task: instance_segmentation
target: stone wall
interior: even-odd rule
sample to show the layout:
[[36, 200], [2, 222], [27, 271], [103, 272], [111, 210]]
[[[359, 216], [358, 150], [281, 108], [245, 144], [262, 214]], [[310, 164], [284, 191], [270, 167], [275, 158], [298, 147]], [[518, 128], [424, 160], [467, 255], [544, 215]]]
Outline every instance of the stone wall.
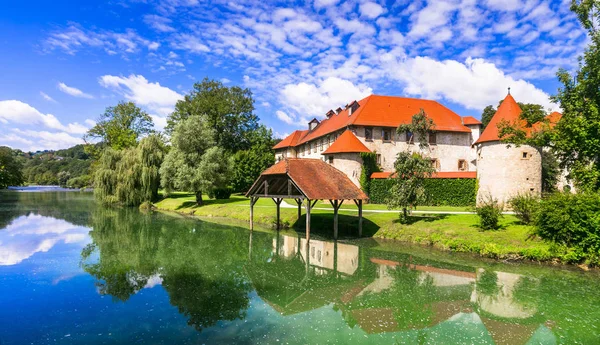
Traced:
[[530, 146], [525, 145], [518, 147], [511, 146], [509, 149], [506, 144], [497, 141], [479, 144], [477, 148], [477, 174], [479, 182], [479, 186], [477, 198], [478, 203], [489, 194], [501, 202], [506, 202], [514, 196], [520, 193], [533, 193], [537, 195], [541, 195], [542, 180], [541, 167], [541, 154], [539, 150]]
[[362, 170], [362, 159], [359, 153], [339, 153], [326, 156], [327, 162], [329, 162], [328, 158], [331, 156], [333, 157], [333, 167], [341, 171], [348, 176], [353, 183], [360, 188], [360, 177]]

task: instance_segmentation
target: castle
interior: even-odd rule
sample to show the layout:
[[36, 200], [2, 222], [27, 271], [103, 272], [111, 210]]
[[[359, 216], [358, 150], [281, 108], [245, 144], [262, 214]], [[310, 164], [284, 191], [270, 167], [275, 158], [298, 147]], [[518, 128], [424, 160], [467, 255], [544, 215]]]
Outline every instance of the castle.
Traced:
[[[358, 186], [362, 167], [361, 152], [371, 152], [376, 154], [378, 164], [383, 172], [373, 174], [371, 178], [388, 178], [394, 171], [394, 164], [397, 154], [408, 149], [429, 158], [436, 171], [432, 178], [478, 178], [478, 201], [489, 195], [504, 202], [518, 193], [542, 194], [542, 158], [540, 149], [525, 145], [517, 147], [500, 142], [497, 125], [503, 121], [520, 124], [521, 109], [509, 92], [488, 125], [482, 133], [482, 123], [473, 117], [467, 116], [462, 117], [436, 101], [392, 96], [371, 95], [359, 101], [355, 101], [342, 108], [328, 111], [322, 121], [315, 118], [308, 123], [308, 129], [295, 131], [276, 145], [274, 149], [278, 161], [285, 158], [315, 158], [324, 160], [345, 174]], [[397, 133], [398, 126], [412, 122], [412, 116], [422, 110], [434, 121], [434, 130], [426, 136], [430, 147], [422, 148], [414, 142], [412, 133]], [[558, 112], [548, 116], [555, 121], [561, 116]]]

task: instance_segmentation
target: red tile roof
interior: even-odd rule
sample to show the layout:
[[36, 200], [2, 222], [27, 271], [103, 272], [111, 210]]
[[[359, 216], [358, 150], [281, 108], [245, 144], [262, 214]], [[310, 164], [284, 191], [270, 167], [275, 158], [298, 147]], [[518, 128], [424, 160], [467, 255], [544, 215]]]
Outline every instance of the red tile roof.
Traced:
[[522, 126], [525, 126], [525, 121], [520, 118], [521, 110], [519, 106], [512, 96], [513, 95], [508, 94], [503, 101], [487, 126], [479, 138], [473, 145], [485, 142], [496, 141], [500, 141], [498, 126], [503, 120], [507, 121], [512, 124], [518, 124]]
[[371, 152], [350, 130], [346, 130], [329, 148], [322, 153], [324, 155], [328, 154], [341, 153], [350, 153]]
[[482, 122], [471, 116], [464, 116], [463, 118], [462, 116], [463, 123], [465, 126], [468, 125], [482, 125]]
[[286, 139], [273, 148], [289, 147], [292, 142], [297, 146], [312, 140], [348, 127], [353, 125], [366, 126], [397, 127], [401, 124], [410, 123], [413, 116], [423, 109], [429, 117], [433, 119], [437, 131], [449, 131], [470, 133], [470, 129], [462, 124], [462, 120], [460, 116], [436, 101], [419, 99], [390, 96], [371, 95], [357, 102], [360, 106], [349, 116], [349, 108], [322, 120], [314, 130], [297, 131], [289, 136], [300, 135], [299, 140]]
[[296, 146], [298, 141], [307, 131], [296, 130], [291, 134], [281, 141], [274, 146], [273, 149], [278, 149], [283, 148], [292, 147]]
[[552, 113], [546, 116], [544, 120], [537, 123], [533, 124], [532, 129], [534, 131], [538, 131], [544, 128], [544, 124], [548, 124], [551, 128], [555, 127], [562, 117], [562, 114], [558, 112], [552, 112]]
[[[432, 175], [431, 178], [454, 178], [452, 179], [461, 178], [472, 179], [476, 178], [476, 172], [466, 171], [459, 171], [457, 172], [437, 172]], [[396, 173], [394, 172], [374, 172], [371, 176], [372, 179], [385, 179], [391, 177]]]
[[[294, 183], [307, 198], [314, 200], [354, 200], [352, 199], [364, 200], [368, 199], [365, 193], [359, 188], [343, 173], [329, 164], [319, 159], [307, 159], [289, 158], [280, 161], [263, 172], [259, 178], [255, 182], [246, 195], [250, 196], [258, 189], [266, 177], [274, 175], [285, 175], [291, 179]], [[259, 190], [257, 194], [262, 194]]]

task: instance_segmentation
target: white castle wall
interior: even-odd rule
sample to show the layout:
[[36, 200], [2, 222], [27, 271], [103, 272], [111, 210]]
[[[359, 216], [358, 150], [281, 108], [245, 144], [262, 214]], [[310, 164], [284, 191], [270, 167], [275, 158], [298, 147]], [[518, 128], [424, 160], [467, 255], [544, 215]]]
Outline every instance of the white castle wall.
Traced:
[[505, 143], [497, 142], [486, 142], [478, 145], [477, 150], [477, 172], [479, 187], [477, 197], [478, 203], [489, 194], [501, 202], [506, 202], [514, 196], [520, 193], [533, 193], [537, 195], [541, 195], [542, 180], [541, 167], [542, 158], [539, 150], [527, 145], [517, 147], [511, 146], [509, 149]]

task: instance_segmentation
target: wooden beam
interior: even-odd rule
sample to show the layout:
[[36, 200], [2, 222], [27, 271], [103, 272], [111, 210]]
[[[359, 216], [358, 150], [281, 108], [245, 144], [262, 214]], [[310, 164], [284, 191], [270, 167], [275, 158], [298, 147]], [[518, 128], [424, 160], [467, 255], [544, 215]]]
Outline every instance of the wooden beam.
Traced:
[[274, 203], [275, 201], [277, 211], [276, 228], [278, 231], [280, 228], [280, 205], [283, 199], [281, 198], [273, 198]]
[[302, 199], [298, 198], [295, 199], [295, 200], [297, 204], [298, 208], [298, 221], [301, 217], [301, 211]]
[[258, 200], [258, 198], [253, 196], [250, 199], [250, 230], [253, 230], [253, 211], [254, 205]]
[[306, 233], [307, 247], [310, 240], [310, 220], [311, 214], [310, 216], [311, 205], [311, 201], [310, 199], [306, 199]]
[[343, 202], [343, 199], [342, 201], [336, 200], [329, 200], [334, 210], [334, 239], [337, 240], [338, 236], [338, 211], [341, 206]]
[[310, 207], [312, 209], [318, 201], [318, 199], [315, 199], [312, 203]]

